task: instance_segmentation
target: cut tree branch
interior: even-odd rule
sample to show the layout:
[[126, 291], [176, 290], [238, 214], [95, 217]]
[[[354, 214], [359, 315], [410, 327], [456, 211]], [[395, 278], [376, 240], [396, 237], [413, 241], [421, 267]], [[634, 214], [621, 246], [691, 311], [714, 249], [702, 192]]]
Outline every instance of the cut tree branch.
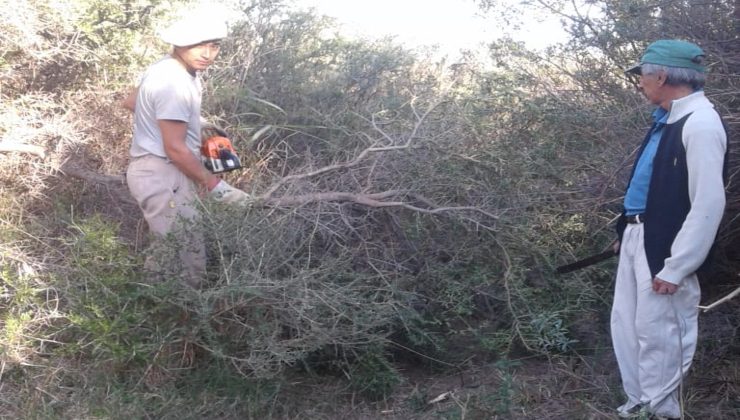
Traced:
[[115, 197], [122, 202], [130, 204], [137, 204], [130, 194], [125, 182], [125, 177], [121, 175], [115, 175], [101, 174], [92, 170], [83, 167], [71, 160], [67, 160], [60, 169], [60, 172], [66, 175], [86, 181], [105, 186]]
[[124, 176], [118, 175], [113, 175], [101, 174], [92, 170], [83, 167], [69, 160], [64, 163], [60, 169], [62, 173], [73, 177], [98, 184], [102, 184], [112, 186], [118, 186], [125, 185], [125, 180]]
[[[380, 126], [374, 115], [369, 119], [365, 119], [382, 138], [372, 140], [372, 145], [364, 149], [351, 160], [328, 165], [308, 172], [285, 176], [277, 181], [262, 195], [255, 197], [258, 202], [270, 206], [299, 206], [316, 202], [351, 202], [375, 208], [392, 207], [404, 208], [415, 212], [432, 215], [448, 212], [475, 212], [494, 220], [498, 219], [497, 216], [479, 208], [471, 206], [449, 206], [439, 207], [424, 197], [402, 190], [392, 190], [376, 193], [328, 192], [321, 192], [275, 197], [278, 190], [289, 182], [313, 177], [342, 169], [352, 168], [358, 165], [372, 153], [386, 152], [406, 149], [410, 148], [417, 137], [418, 131], [428, 116], [442, 101], [438, 101], [430, 106], [424, 113], [419, 114], [412, 101], [409, 105], [416, 119], [414, 126], [402, 144], [396, 146], [397, 141], [384, 130]], [[425, 206], [423, 207], [393, 198], [402, 195], [408, 195]], [[493, 231], [493, 228], [470, 218], [464, 218], [483, 228]]]
[[[352, 202], [376, 208], [387, 207], [400, 207], [426, 214], [437, 214], [445, 212], [460, 211], [471, 211], [479, 213], [496, 220], [499, 217], [474, 206], [454, 206], [427, 208], [420, 207], [401, 201], [381, 201], [383, 200], [406, 192], [404, 191], [396, 190], [392, 190], [379, 193], [360, 194], [345, 192], [325, 192], [288, 196], [277, 198], [265, 198], [261, 197], [257, 199], [269, 205], [280, 206], [297, 206], [315, 202]], [[428, 203], [430, 201], [417, 196], [416, 198]]]
[[43, 159], [45, 156], [45, 150], [39, 146], [22, 143], [18, 143], [7, 141], [0, 141], [0, 152], [18, 152], [22, 153], [31, 154]]

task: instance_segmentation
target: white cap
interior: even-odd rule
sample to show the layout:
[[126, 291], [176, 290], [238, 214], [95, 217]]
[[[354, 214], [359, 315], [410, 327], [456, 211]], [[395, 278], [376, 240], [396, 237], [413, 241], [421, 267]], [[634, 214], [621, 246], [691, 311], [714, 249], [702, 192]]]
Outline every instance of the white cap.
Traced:
[[221, 39], [226, 38], [228, 29], [224, 18], [219, 17], [212, 13], [192, 13], [176, 21], [170, 26], [160, 32], [160, 38], [165, 42], [180, 47], [188, 46], [198, 44], [205, 41]]

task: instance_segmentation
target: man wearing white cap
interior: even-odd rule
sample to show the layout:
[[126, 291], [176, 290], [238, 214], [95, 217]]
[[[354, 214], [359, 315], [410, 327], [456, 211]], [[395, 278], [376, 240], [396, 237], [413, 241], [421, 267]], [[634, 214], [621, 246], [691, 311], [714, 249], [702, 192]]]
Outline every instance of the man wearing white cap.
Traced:
[[[213, 16], [193, 14], [176, 22], [160, 34], [162, 40], [174, 46], [171, 53], [149, 67], [145, 72], [138, 87], [124, 102], [124, 106], [134, 112], [133, 140], [130, 150], [131, 159], [127, 172], [127, 183], [132, 196], [136, 199], [153, 234], [161, 238], [171, 234], [176, 234], [180, 261], [167, 264], [182, 270], [183, 282], [198, 288], [205, 272], [205, 251], [202, 234], [191, 228], [184, 236], [184, 229], [176, 224], [177, 220], [193, 220], [197, 214], [195, 203], [200, 192], [220, 201], [245, 205], [251, 200], [248, 194], [229, 185], [206, 169], [199, 158], [199, 150], [201, 143], [201, 102], [202, 86], [197, 73], [208, 68], [214, 61], [220, 49], [220, 40], [227, 36], [226, 22]], [[152, 261], [150, 256], [148, 267], [163, 270], [162, 261]]]
[[679, 388], [691, 365], [697, 342], [697, 323], [700, 292], [696, 272], [707, 267], [708, 257], [723, 215], [725, 200], [723, 173], [726, 169], [727, 137], [720, 117], [703, 92], [705, 80], [704, 52], [695, 44], [680, 40], [658, 40], [648, 46], [639, 63], [626, 72], [639, 76], [639, 87], [649, 102], [656, 106], [653, 125], [644, 137], [626, 190], [623, 212], [617, 224], [619, 259], [611, 318], [612, 340], [627, 400], [618, 410], [619, 417], [627, 418], [677, 419], [682, 417]]

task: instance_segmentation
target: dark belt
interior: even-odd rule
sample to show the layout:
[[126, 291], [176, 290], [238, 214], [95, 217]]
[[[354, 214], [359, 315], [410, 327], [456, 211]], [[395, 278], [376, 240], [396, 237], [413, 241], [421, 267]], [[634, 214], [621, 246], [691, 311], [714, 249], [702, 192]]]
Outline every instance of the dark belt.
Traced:
[[626, 222], [630, 224], [637, 224], [644, 223], [645, 221], [645, 215], [643, 214], [638, 214], [634, 215], [630, 215], [626, 216]]

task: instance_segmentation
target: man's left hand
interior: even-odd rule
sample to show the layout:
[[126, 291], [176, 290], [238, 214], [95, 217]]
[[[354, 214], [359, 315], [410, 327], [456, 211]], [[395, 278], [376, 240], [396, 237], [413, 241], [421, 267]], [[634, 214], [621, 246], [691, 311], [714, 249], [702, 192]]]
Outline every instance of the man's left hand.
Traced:
[[678, 289], [678, 285], [662, 280], [656, 276], [653, 280], [652, 287], [653, 291], [658, 294], [671, 295], [675, 293]]
[[233, 187], [221, 179], [209, 193], [215, 200], [226, 203], [240, 205], [245, 207], [249, 206], [254, 202], [254, 198], [247, 193], [239, 189]]

